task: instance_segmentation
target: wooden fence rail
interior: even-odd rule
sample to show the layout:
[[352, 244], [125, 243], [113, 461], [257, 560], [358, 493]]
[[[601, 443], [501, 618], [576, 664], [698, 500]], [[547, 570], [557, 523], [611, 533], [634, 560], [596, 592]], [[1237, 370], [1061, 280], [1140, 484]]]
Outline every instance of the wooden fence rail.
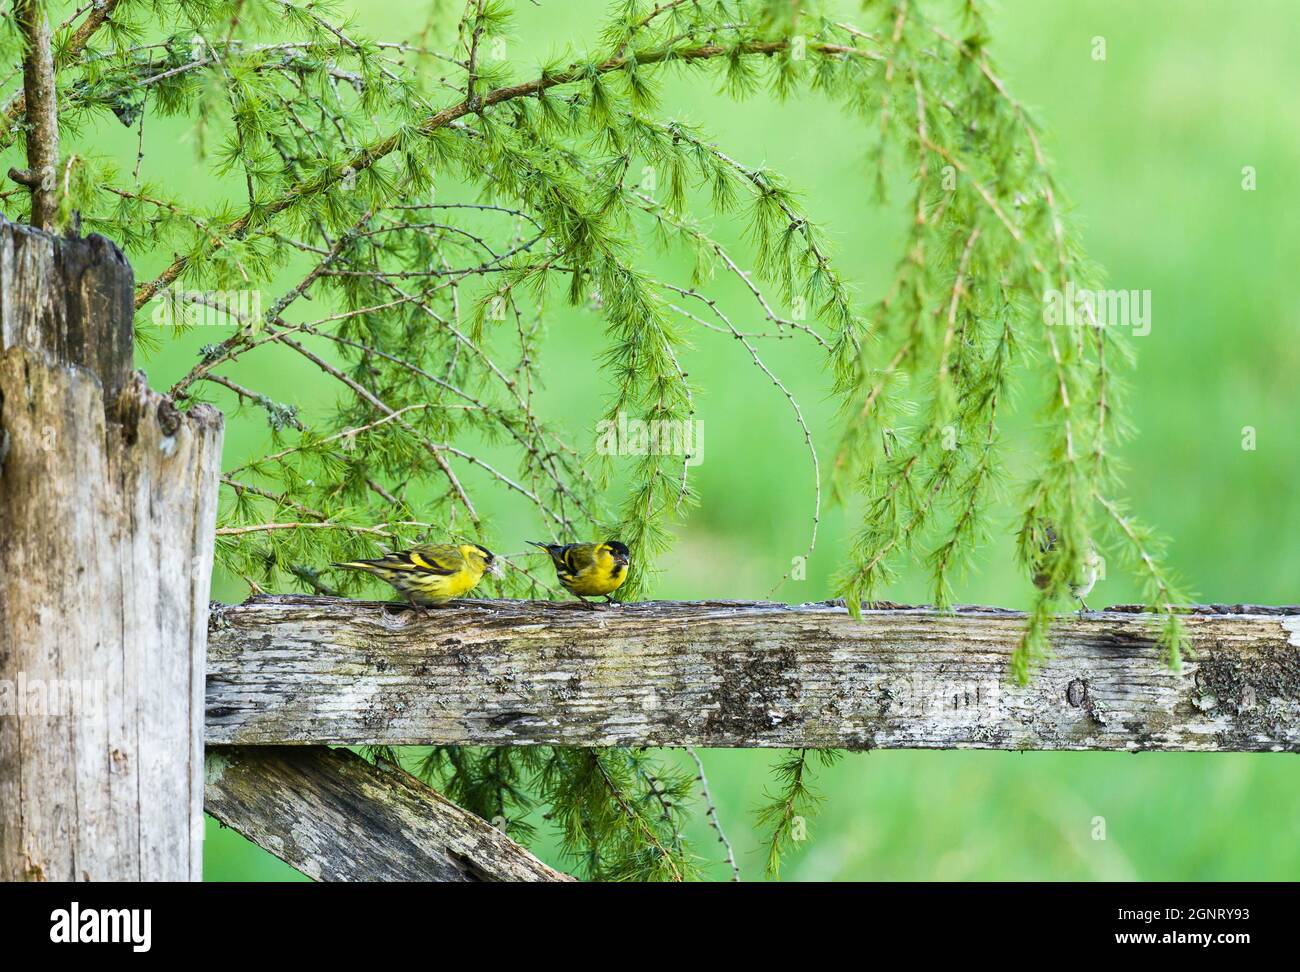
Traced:
[[258, 597], [240, 606], [213, 606], [208, 651], [207, 740], [208, 744], [441, 744], [510, 745], [1048, 749], [1071, 750], [1300, 751], [1300, 608], [1196, 607], [1187, 619], [1191, 648], [1180, 672], [1169, 670], [1156, 643], [1157, 619], [1128, 607], [1059, 620], [1052, 657], [1025, 688], [1008, 683], [1008, 661], [1023, 628], [1022, 615], [993, 608], [964, 608], [952, 613], [887, 605], [854, 621], [838, 603], [787, 605], [745, 602], [649, 602], [590, 612], [577, 605], [523, 601], [472, 601], [419, 616], [396, 605], [315, 597]]
[[205, 809], [217, 819], [317, 881], [355, 880], [472, 882], [489, 881], [564, 881], [572, 878], [550, 868], [490, 824], [456, 805], [398, 767], [386, 762], [372, 764], [349, 751], [322, 747], [211, 747], [207, 750]]

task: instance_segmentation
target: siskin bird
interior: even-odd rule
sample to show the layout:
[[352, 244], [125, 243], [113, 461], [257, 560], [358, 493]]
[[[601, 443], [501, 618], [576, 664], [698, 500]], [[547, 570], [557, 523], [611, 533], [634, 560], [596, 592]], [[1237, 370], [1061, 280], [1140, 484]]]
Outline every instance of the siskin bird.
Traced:
[[[1080, 617], [1089, 610], [1085, 598], [1090, 594], [1103, 571], [1104, 565], [1101, 557], [1093, 543], [1088, 540], [1088, 547], [1082, 559], [1081, 576], [1069, 583], [1070, 594], [1080, 603]], [[1056, 549], [1058, 537], [1052, 523], [1042, 524], [1042, 534], [1038, 541], [1039, 559], [1033, 579], [1036, 586], [1043, 590], [1052, 582], [1047, 567], [1047, 559]]]
[[1071, 595], [1081, 603], [1080, 616], [1089, 609], [1084, 599], [1090, 594], [1103, 570], [1103, 562], [1094, 545], [1090, 542], [1082, 564], [1083, 577], [1077, 582], [1070, 584]]
[[548, 552], [553, 562], [559, 581], [566, 589], [584, 601], [586, 597], [602, 596], [612, 604], [611, 594], [626, 581], [631, 553], [626, 545], [615, 539], [601, 543], [550, 544], [534, 541], [528, 542]]
[[416, 607], [440, 604], [469, 592], [477, 585], [485, 571], [499, 572], [494, 555], [483, 546], [476, 544], [435, 544], [414, 547], [409, 550], [396, 551], [377, 559], [337, 563], [332, 566], [368, 571], [391, 584]]

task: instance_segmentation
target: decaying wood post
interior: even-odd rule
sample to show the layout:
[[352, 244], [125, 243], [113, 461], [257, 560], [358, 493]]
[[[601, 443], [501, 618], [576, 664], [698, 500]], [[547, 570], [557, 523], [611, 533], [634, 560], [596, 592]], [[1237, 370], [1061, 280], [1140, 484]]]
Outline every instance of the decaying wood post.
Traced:
[[346, 750], [315, 746], [269, 747], [212, 747], [207, 752], [206, 808], [213, 816], [316, 881], [438, 881], [443, 882], [562, 881], [573, 880], [543, 863], [490, 823], [461, 808], [397, 766], [382, 760], [373, 764]]
[[222, 433], [220, 413], [201, 405], [183, 415], [132, 371], [133, 274], [123, 254], [103, 237], [61, 238], [0, 220], [0, 880], [188, 880], [201, 875], [203, 771], [203, 692], [209, 587]]

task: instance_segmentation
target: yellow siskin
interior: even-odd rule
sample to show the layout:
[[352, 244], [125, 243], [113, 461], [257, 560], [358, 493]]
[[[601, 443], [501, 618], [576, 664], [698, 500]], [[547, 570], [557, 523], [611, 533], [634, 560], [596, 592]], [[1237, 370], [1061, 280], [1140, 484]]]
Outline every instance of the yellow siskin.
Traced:
[[339, 563], [332, 566], [368, 571], [388, 582], [416, 607], [437, 605], [466, 594], [478, 584], [485, 571], [500, 572], [490, 551], [478, 544], [435, 544], [417, 546], [409, 550], [393, 552], [382, 558]]
[[553, 561], [560, 584], [585, 602], [586, 597], [604, 596], [607, 602], [613, 603], [610, 595], [623, 584], [627, 577], [630, 555], [628, 547], [619, 541], [612, 540], [601, 543], [550, 544], [534, 541], [528, 542], [547, 551]]

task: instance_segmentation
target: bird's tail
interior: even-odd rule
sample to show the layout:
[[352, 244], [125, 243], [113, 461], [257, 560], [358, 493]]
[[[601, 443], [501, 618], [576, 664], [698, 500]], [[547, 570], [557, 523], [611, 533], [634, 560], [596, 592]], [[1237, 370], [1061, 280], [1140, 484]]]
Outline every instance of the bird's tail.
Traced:
[[549, 554], [552, 558], [556, 557], [559, 551], [563, 549], [562, 545], [528, 540], [527, 543], [540, 548]]
[[330, 566], [361, 570], [377, 573], [382, 572], [378, 566], [379, 561], [365, 560], [360, 560], [348, 562], [334, 563]]

